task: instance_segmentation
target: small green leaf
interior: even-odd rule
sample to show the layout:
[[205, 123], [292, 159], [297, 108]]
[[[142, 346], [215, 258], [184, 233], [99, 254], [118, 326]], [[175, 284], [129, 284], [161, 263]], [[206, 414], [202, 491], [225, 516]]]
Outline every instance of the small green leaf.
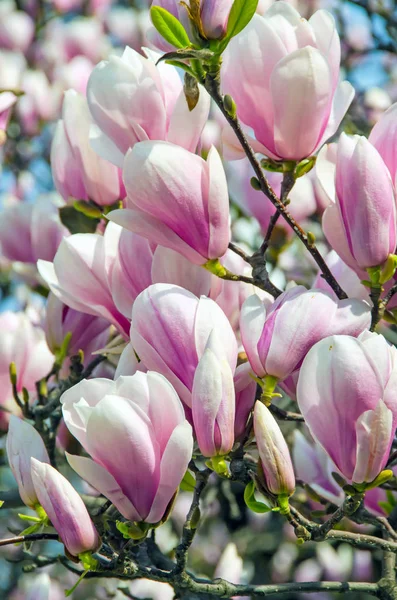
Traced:
[[231, 39], [237, 35], [248, 25], [255, 13], [258, 5], [258, 0], [235, 0], [232, 6], [229, 16], [226, 34], [219, 47], [218, 52], [224, 50]]
[[79, 212], [90, 218], [100, 219], [102, 215], [102, 209], [87, 202], [82, 200], [78, 200], [73, 203], [73, 207]]
[[62, 223], [72, 234], [79, 233], [95, 233], [97, 226], [101, 220], [89, 217], [75, 209], [73, 206], [66, 206], [59, 209], [60, 218]]
[[254, 512], [261, 514], [269, 512], [272, 510], [270, 507], [263, 503], [256, 500], [255, 497], [255, 484], [252, 480], [246, 487], [244, 493], [244, 500], [248, 508]]
[[177, 60], [166, 60], [165, 62], [170, 65], [183, 70], [193, 76], [194, 74], [192, 70], [189, 66], [184, 63]]
[[21, 520], [36, 523], [42, 523], [42, 519], [39, 517], [29, 515], [21, 514], [23, 513], [18, 513], [18, 516]]
[[180, 485], [180, 489], [184, 491], [193, 492], [195, 488], [196, 481], [194, 477], [190, 471], [186, 471], [186, 472], [183, 479], [182, 480]]
[[150, 9], [150, 14], [153, 25], [163, 38], [174, 47], [183, 48], [190, 46], [190, 41], [187, 33], [183, 26], [173, 15], [163, 8], [158, 6], [155, 6]]
[[366, 484], [365, 487], [365, 491], [375, 488], [382, 485], [391, 479], [394, 475], [392, 470], [390, 470], [386, 469], [381, 472], [373, 481]]

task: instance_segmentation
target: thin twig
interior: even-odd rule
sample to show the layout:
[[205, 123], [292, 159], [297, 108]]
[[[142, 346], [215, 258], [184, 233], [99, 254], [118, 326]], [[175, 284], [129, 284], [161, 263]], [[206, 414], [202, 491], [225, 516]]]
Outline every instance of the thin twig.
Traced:
[[43, 540], [59, 540], [59, 534], [43, 533], [38, 534], [22, 535], [4, 539], [0, 541], [0, 546], [4, 546], [14, 544], [25, 542], [31, 542]]

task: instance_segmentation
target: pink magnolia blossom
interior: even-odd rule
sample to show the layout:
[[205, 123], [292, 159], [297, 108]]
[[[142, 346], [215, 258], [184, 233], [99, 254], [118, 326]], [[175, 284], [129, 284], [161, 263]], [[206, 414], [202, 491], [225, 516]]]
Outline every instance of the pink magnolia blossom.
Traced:
[[321, 340], [309, 351], [301, 366], [297, 390], [298, 404], [312, 435], [324, 449], [347, 480], [357, 483], [370, 482], [384, 469], [387, 462], [397, 423], [397, 390], [396, 349], [390, 346], [381, 335], [365, 332], [356, 339], [347, 335], [335, 335]]
[[250, 364], [247, 362], [239, 365], [236, 369], [234, 377], [235, 395], [236, 400], [235, 423], [234, 430], [236, 439], [240, 438], [245, 432], [249, 415], [254, 406], [257, 384], [251, 375], [251, 369]]
[[39, 461], [32, 457], [31, 462], [31, 474], [33, 482], [39, 501], [68, 551], [73, 557], [83, 553], [97, 550], [100, 545], [100, 540], [98, 534], [81, 497], [65, 477], [50, 465]]
[[77, 439], [92, 458], [68, 455], [68, 461], [78, 474], [115, 504], [126, 519], [156, 523], [162, 519], [185, 473], [192, 455], [193, 443], [191, 427], [185, 418], [182, 405], [173, 387], [162, 375], [153, 372], [143, 373], [137, 372], [133, 377], [121, 377], [114, 381], [103, 379], [84, 380], [63, 394], [62, 399], [64, 420], [69, 430]]
[[226, 179], [221, 160], [216, 150], [212, 148], [206, 161], [185, 149], [170, 143], [146, 141], [135, 145], [127, 154], [124, 165], [123, 175], [127, 193], [127, 208], [114, 211], [108, 216], [110, 220], [152, 241], [179, 252], [193, 263], [201, 265], [212, 259], [222, 257], [226, 252], [230, 238], [229, 213], [229, 202]]
[[109, 336], [109, 323], [106, 319], [77, 311], [69, 307], [60, 300], [51, 292], [48, 297], [46, 309], [45, 324], [46, 339], [49, 347], [54, 354], [59, 351], [65, 339], [66, 335], [70, 333], [71, 337], [68, 346], [68, 355], [71, 356], [75, 354], [81, 349], [84, 353], [85, 361], [90, 362], [94, 357], [92, 353], [106, 346]]
[[[62, 241], [56, 254], [53, 263], [42, 260], [38, 261], [39, 272], [53, 293], [68, 306], [77, 311], [104, 318], [116, 327], [125, 338], [128, 334], [129, 321], [117, 308], [113, 299], [109, 282], [110, 267], [112, 262], [109, 258], [110, 251], [103, 237], [98, 234], [75, 234]], [[115, 256], [117, 249], [113, 247], [111, 256]]]
[[[33, 325], [26, 313], [19, 313], [5, 312], [0, 314], [0, 328], [1, 332], [0, 341], [0, 405], [4, 406], [14, 413], [20, 412], [14, 400], [9, 371], [10, 363], [14, 362], [16, 366], [17, 380], [16, 386], [19, 394], [25, 387], [30, 394], [36, 394], [36, 382], [46, 376], [52, 368], [54, 358], [47, 346], [43, 330]], [[0, 427], [4, 430], [8, 421], [8, 413], [0, 411]]]
[[214, 329], [210, 334], [204, 351], [198, 363], [193, 382], [192, 395], [192, 410], [194, 429], [200, 449], [203, 455], [209, 457], [228, 454], [232, 450], [234, 442], [235, 402], [235, 394], [232, 370], [228, 362], [225, 350]]
[[369, 140], [373, 146], [377, 149], [388, 169], [395, 185], [397, 182], [397, 150], [396, 146], [397, 134], [397, 103], [395, 103], [383, 114], [373, 128], [369, 136]]
[[238, 115], [242, 123], [253, 130], [256, 138], [253, 142], [255, 150], [277, 160], [300, 160], [315, 153], [328, 138], [335, 133], [353, 98], [354, 91], [349, 82], [338, 83], [340, 62], [340, 43], [333, 18], [330, 13], [323, 10], [318, 11], [307, 21], [290, 5], [283, 2], [276, 2], [263, 16], [255, 15], [247, 27], [231, 41], [225, 53], [221, 80], [224, 93], [230, 94], [236, 102]]
[[127, 47], [121, 57], [111, 56], [108, 61], [101, 62], [94, 70], [88, 83], [87, 96], [90, 111], [98, 128], [93, 131], [92, 138], [93, 147], [102, 156], [122, 168], [124, 155], [138, 142], [150, 140], [162, 140], [177, 144], [193, 152], [195, 151], [203, 128], [208, 116], [210, 102], [208, 94], [204, 90], [200, 90], [200, 98], [195, 108], [190, 112], [184, 93], [182, 82], [175, 68], [164, 63], [156, 67], [155, 63], [159, 56], [152, 52], [148, 59]]
[[242, 341], [253, 371], [260, 377], [267, 375], [283, 380], [298, 369], [308, 351], [316, 342], [332, 333], [348, 333], [357, 336], [370, 326], [370, 309], [367, 303], [353, 299], [338, 301], [329, 293], [319, 290], [307, 290], [302, 286], [297, 286], [280, 295], [268, 311], [258, 296], [254, 295], [246, 300], [242, 309], [240, 326]]
[[233, 374], [237, 363], [237, 344], [234, 333], [226, 316], [213, 300], [203, 296], [199, 299], [190, 292], [176, 285], [162, 284], [154, 284], [139, 295], [134, 304], [132, 312], [131, 339], [133, 347], [145, 366], [162, 374], [171, 382], [181, 399], [189, 407], [193, 406], [191, 397], [194, 376], [198, 363], [205, 350], [211, 330], [216, 330]]
[[[397, 239], [395, 195], [391, 178], [387, 168], [376, 148], [365, 138], [361, 136], [349, 137], [342, 133], [338, 145], [335, 173], [335, 202], [330, 204], [323, 216], [323, 228], [328, 241], [344, 262], [360, 275], [368, 268], [383, 265], [390, 254], [394, 253]], [[332, 176], [332, 170], [324, 174], [324, 178]], [[317, 171], [321, 178], [321, 165]]]
[[0, 48], [3, 48], [16, 51], [20, 51], [22, 53], [26, 53], [33, 40], [35, 32], [35, 24], [32, 18], [23, 10], [7, 10], [6, 3], [3, 10], [0, 11]]
[[294, 492], [295, 486], [295, 477], [291, 459], [287, 444], [279, 427], [276, 421], [267, 407], [262, 402], [256, 401], [254, 411], [254, 430], [259, 454], [260, 462], [263, 472], [266, 489], [272, 494], [276, 496], [285, 494], [290, 495]]
[[33, 204], [23, 202], [4, 208], [0, 222], [0, 244], [1, 254], [11, 261], [16, 261], [24, 263], [36, 264], [39, 259], [52, 261], [63, 238], [68, 236], [69, 232], [61, 223], [58, 210], [59, 204], [51, 195], [39, 197]]
[[121, 180], [121, 174], [115, 166], [99, 157], [89, 144], [89, 132], [92, 121], [85, 98], [73, 90], [67, 90], [64, 98], [62, 120], [58, 121], [52, 144], [51, 153], [52, 171], [56, 187], [65, 200], [72, 203], [76, 200], [92, 201], [101, 206], [111, 205], [124, 198], [124, 190]]
[[53, 121], [58, 115], [61, 103], [61, 89], [55, 84], [51, 84], [46, 75], [42, 70], [26, 70], [22, 76], [21, 87], [24, 93], [19, 99], [16, 109], [23, 131], [29, 135], [36, 135], [40, 132], [41, 126], [41, 121]]
[[34, 508], [39, 502], [34, 486], [31, 473], [31, 458], [33, 457], [42, 462], [46, 463], [50, 462], [47, 450], [41, 437], [34, 427], [27, 422], [11, 414], [7, 438], [7, 442], [6, 446], [8, 459], [11, 469], [18, 485], [19, 493], [23, 502], [28, 506]]

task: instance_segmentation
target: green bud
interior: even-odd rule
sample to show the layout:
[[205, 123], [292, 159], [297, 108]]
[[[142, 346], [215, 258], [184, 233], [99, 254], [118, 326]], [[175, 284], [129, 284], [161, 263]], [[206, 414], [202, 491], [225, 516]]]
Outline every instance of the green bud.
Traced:
[[142, 540], [146, 537], [150, 527], [150, 525], [146, 523], [142, 522], [126, 522], [116, 521], [116, 527], [122, 534], [125, 539]]
[[272, 172], [284, 173], [285, 171], [284, 163], [271, 160], [272, 159], [262, 159], [261, 162], [262, 169]]
[[227, 272], [226, 268], [220, 263], [219, 259], [210, 259], [204, 264], [202, 266], [213, 274], [221, 278], [225, 276]]
[[376, 266], [374, 267], [370, 267], [366, 269], [368, 274], [372, 289], [373, 288], [377, 288], [381, 287], [381, 281], [380, 283], [381, 273], [381, 268], [380, 266]]
[[250, 180], [251, 187], [255, 190], [257, 191], [261, 191], [261, 185], [259, 181], [256, 177], [252, 177]]
[[91, 551], [87, 551], [82, 553], [78, 555], [78, 557], [83, 566], [84, 570], [88, 570], [95, 571], [98, 565], [98, 561], [94, 558], [93, 559], [92, 553]]
[[194, 510], [192, 516], [190, 520], [190, 529], [193, 530], [197, 529], [201, 517], [201, 513], [199, 508], [197, 505]]
[[316, 238], [313, 232], [309, 231], [308, 231], [306, 235], [307, 235], [308, 243], [311, 247], [312, 246], [315, 244], [316, 240]]
[[12, 385], [16, 386], [17, 384], [17, 373], [16, 366], [15, 362], [11, 362], [9, 368], [10, 382], [11, 380]]
[[236, 119], [237, 111], [236, 103], [230, 95], [226, 94], [223, 99], [224, 108], [228, 114], [232, 119]]
[[397, 255], [389, 254], [387, 259], [380, 272], [380, 276], [379, 283], [382, 285], [389, 281], [394, 275], [396, 271], [397, 267]]
[[280, 508], [280, 514], [285, 515], [286, 515], [290, 514], [289, 497], [287, 494], [281, 494], [277, 496], [277, 501], [278, 505]]
[[392, 470], [385, 469], [371, 482], [366, 484], [365, 487], [365, 491], [378, 487], [382, 485], [391, 479], [394, 475]]
[[295, 177], [297, 178], [301, 177], [312, 170], [316, 162], [316, 158], [315, 156], [305, 159], [298, 163], [295, 170]]
[[222, 477], [230, 478], [229, 470], [226, 462], [224, 456], [217, 456], [213, 456], [213, 457], [205, 463], [206, 465], [215, 472]]

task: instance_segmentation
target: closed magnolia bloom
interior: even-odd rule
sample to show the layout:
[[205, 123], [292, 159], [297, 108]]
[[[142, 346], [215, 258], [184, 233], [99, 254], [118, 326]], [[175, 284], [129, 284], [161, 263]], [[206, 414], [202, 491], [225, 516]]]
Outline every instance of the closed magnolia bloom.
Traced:
[[[112, 297], [108, 279], [109, 269], [109, 255], [110, 251], [105, 244], [104, 237], [98, 234], [75, 234], [62, 241], [52, 263], [47, 261], [38, 260], [38, 268], [41, 275], [53, 293], [68, 306], [77, 311], [104, 318], [116, 327], [124, 337], [128, 337], [129, 321], [116, 307]], [[117, 252], [113, 247], [112, 256]]]
[[72, 203], [76, 200], [92, 201], [101, 206], [111, 205], [123, 198], [124, 192], [119, 169], [107, 161], [99, 157], [90, 145], [89, 134], [92, 121], [86, 99], [80, 94], [73, 90], [67, 90], [64, 97], [62, 118], [57, 124], [51, 148], [51, 160], [52, 170], [55, 186], [64, 199]]
[[283, 435], [276, 421], [266, 406], [262, 402], [256, 401], [254, 411], [254, 431], [259, 454], [260, 464], [262, 468], [265, 481], [265, 487], [273, 496], [284, 495], [292, 495], [295, 489], [295, 477], [289, 450]]
[[1, 11], [0, 28], [0, 48], [3, 48], [21, 52], [25, 55], [35, 35], [35, 24], [32, 18], [23, 10], [7, 10], [6, 5], [4, 11]]
[[153, 372], [143, 373], [138, 372], [133, 376], [120, 377], [115, 381], [104, 379], [84, 380], [63, 394], [61, 398], [64, 420], [69, 430], [92, 458], [68, 455], [68, 462], [77, 473], [112, 502], [126, 519], [139, 522], [157, 523], [162, 519], [186, 471], [192, 455], [193, 443], [191, 426], [186, 420], [182, 405], [173, 387], [162, 375]]
[[176, 285], [162, 284], [154, 284], [139, 295], [134, 304], [132, 312], [131, 341], [134, 349], [146, 368], [162, 373], [173, 385], [181, 399], [189, 408], [193, 405], [191, 397], [194, 375], [200, 359], [203, 355], [211, 332], [215, 330], [224, 349], [230, 369], [234, 373], [237, 361], [237, 342], [232, 328], [225, 314], [213, 300], [203, 296], [199, 298], [190, 292]]
[[226, 178], [221, 160], [215, 148], [210, 149], [207, 160], [171, 143], [146, 141], [135, 145], [127, 154], [124, 165], [123, 175], [127, 193], [127, 208], [114, 211], [109, 215], [109, 219], [153, 242], [177, 251], [195, 264], [202, 265], [209, 260], [217, 259], [225, 254], [230, 240], [229, 211], [229, 199]]
[[[354, 96], [353, 87], [347, 82], [339, 83], [340, 51], [340, 42], [333, 17], [325, 10], [316, 11], [308, 22], [290, 5], [283, 2], [276, 2], [263, 16], [255, 15], [247, 27], [231, 41], [225, 53], [221, 79], [223, 92], [231, 95], [236, 102], [238, 115], [243, 124], [252, 129], [257, 140], [253, 140], [253, 149], [277, 160], [300, 160], [315, 153], [328, 138], [335, 133]], [[234, 149], [230, 157], [236, 158]]]
[[[338, 143], [335, 176], [335, 202], [330, 204], [323, 216], [323, 229], [329, 243], [347, 265], [360, 274], [368, 268], [383, 265], [390, 254], [394, 253], [397, 239], [396, 224], [396, 208], [393, 184], [388, 169], [376, 148], [364, 136], [349, 136], [342, 134]], [[321, 179], [321, 164], [316, 170]], [[324, 174], [324, 179], [329, 178], [330, 170]]]
[[76, 557], [86, 552], [98, 550], [100, 543], [100, 539], [83, 501], [80, 496], [67, 479], [50, 465], [31, 458], [31, 474], [34, 486], [40, 503], [69, 553]]
[[0, 244], [1, 254], [11, 261], [16, 261], [35, 265], [39, 259], [52, 261], [63, 238], [68, 236], [69, 232], [62, 224], [59, 217], [59, 201], [51, 195], [46, 195], [38, 198], [34, 204], [22, 202], [5, 208], [0, 221]]
[[8, 460], [14, 476], [17, 482], [20, 496], [23, 502], [29, 507], [34, 508], [39, 502], [34, 486], [31, 474], [31, 458], [33, 457], [44, 463], [50, 463], [48, 454], [43, 441], [40, 435], [32, 425], [25, 421], [11, 414], [8, 431], [6, 447]]
[[218, 338], [217, 334], [214, 329], [210, 334], [203, 354], [200, 359], [194, 376], [192, 394], [192, 411], [194, 428], [200, 450], [204, 456], [210, 457], [228, 454], [232, 449], [234, 443], [235, 395], [233, 373], [228, 362], [223, 345]]
[[390, 346], [382, 336], [374, 333], [365, 332], [357, 338], [346, 335], [335, 335], [321, 340], [309, 351], [301, 367], [297, 389], [298, 404], [313, 437], [324, 449], [347, 480], [356, 483], [368, 483], [374, 480], [386, 466], [397, 423], [397, 358], [396, 349]]
[[257, 383], [252, 377], [250, 364], [247, 362], [239, 365], [236, 369], [234, 376], [235, 395], [236, 407], [234, 432], [235, 430], [235, 438], [238, 439], [245, 433], [248, 419], [255, 402]]
[[373, 128], [368, 138], [372, 145], [377, 149], [388, 169], [395, 185], [396, 185], [397, 181], [397, 103], [395, 103], [385, 112], [383, 114]]
[[78, 311], [69, 307], [60, 300], [50, 291], [47, 301], [45, 320], [44, 324], [47, 342], [49, 347], [54, 354], [61, 348], [67, 334], [72, 334], [67, 349], [70, 356], [76, 354], [79, 350], [83, 350], [85, 358], [89, 361], [94, 358], [93, 353], [105, 346], [109, 337], [109, 323], [106, 319]]
[[285, 379], [299, 368], [309, 349], [317, 342], [333, 333], [347, 333], [356, 337], [370, 326], [370, 308], [366, 302], [354, 299], [336, 300], [333, 295], [321, 290], [308, 290], [302, 286], [297, 286], [280, 295], [268, 310], [258, 296], [254, 295], [247, 299], [242, 308], [240, 326], [242, 341], [253, 371], [260, 377], [268, 375], [280, 380]]
[[176, 69], [169, 65], [162, 64], [156, 67], [156, 62], [161, 56], [149, 51], [150, 57], [146, 58], [128, 46], [121, 57], [114, 55], [97, 65], [88, 81], [87, 94], [88, 104], [93, 118], [98, 127], [93, 130], [91, 142], [98, 154], [122, 168], [124, 156], [136, 143], [148, 140], [166, 140], [194, 152], [209, 113], [210, 99], [205, 90], [200, 89], [200, 98], [195, 108], [190, 112], [183, 90], [183, 84]]

